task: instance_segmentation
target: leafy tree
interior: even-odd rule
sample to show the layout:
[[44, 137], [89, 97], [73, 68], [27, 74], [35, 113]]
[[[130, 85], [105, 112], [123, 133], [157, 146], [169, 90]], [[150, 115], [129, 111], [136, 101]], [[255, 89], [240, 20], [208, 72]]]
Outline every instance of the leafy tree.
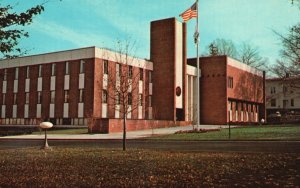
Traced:
[[208, 46], [209, 50], [209, 54], [212, 56], [217, 56], [219, 54], [218, 49], [214, 43], [212, 43]]
[[40, 14], [44, 11], [44, 7], [42, 3], [42, 5], [38, 5], [20, 13], [18, 13], [14, 11], [14, 7], [10, 5], [4, 5], [6, 6], [1, 5], [1, 1], [0, 4], [0, 40], [1, 38], [0, 45], [0, 58], [12, 58], [23, 54], [27, 51], [18, 47], [19, 41], [21, 38], [29, 36], [28, 32], [27, 32], [22, 29], [21, 28], [27, 25], [31, 24], [34, 16]]

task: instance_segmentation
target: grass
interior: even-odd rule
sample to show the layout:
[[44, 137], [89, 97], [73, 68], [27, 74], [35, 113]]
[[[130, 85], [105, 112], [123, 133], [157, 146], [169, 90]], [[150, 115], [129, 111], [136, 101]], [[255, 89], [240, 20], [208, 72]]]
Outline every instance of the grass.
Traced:
[[[78, 129], [65, 129], [55, 130], [51, 130], [51, 129], [47, 131], [47, 134], [86, 134], [88, 133], [88, 129], [86, 128], [80, 128]], [[44, 134], [44, 132], [42, 131], [38, 131], [36, 132], [31, 133], [35, 135]]]
[[112, 150], [97, 148], [85, 148], [79, 147], [73, 148], [62, 147], [51, 150], [41, 150], [34, 148], [2, 150], [0, 157], [0, 187], [295, 187], [299, 186], [300, 171], [298, 167], [299, 163], [299, 159], [297, 154], [263, 153], [238, 153], [184, 152], [157, 151], [151, 150], [130, 150], [123, 152], [120, 150]]
[[[300, 140], [300, 125], [278, 126], [272, 126], [266, 125], [268, 126], [251, 126], [236, 128], [231, 128], [231, 139], [234, 140]], [[222, 129], [219, 131], [210, 132], [202, 133], [183, 133], [163, 136], [155, 137], [151, 139], [156, 139], [179, 140], [229, 140], [229, 129]]]

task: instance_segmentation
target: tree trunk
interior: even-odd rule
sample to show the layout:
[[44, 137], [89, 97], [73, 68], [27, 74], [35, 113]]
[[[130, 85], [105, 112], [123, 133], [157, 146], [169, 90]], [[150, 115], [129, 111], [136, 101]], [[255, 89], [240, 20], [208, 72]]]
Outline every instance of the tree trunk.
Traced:
[[126, 149], [126, 113], [124, 113], [123, 118], [123, 151], [127, 150]]

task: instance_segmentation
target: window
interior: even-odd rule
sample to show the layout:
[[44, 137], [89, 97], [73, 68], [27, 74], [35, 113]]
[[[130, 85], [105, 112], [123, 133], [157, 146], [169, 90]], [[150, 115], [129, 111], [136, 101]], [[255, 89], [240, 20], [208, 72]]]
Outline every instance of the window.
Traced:
[[108, 74], [108, 60], [103, 60], [103, 72], [104, 74]]
[[30, 73], [29, 69], [30, 71], [30, 67], [28, 65], [26, 68], [26, 78], [29, 78]]
[[[39, 65], [39, 66], [38, 70], [39, 68], [38, 73], [38, 77], [41, 77], [42, 75], [42, 65]], [[53, 66], [53, 65], [52, 64], [52, 66]], [[54, 72], [54, 74], [55, 74], [55, 73]]]
[[65, 90], [64, 93], [64, 103], [69, 103], [69, 90]]
[[51, 104], [55, 103], [55, 91], [51, 91], [50, 96], [51, 94], [50, 99], [50, 103], [53, 103]]
[[276, 87], [271, 87], [271, 94], [275, 94], [276, 92]]
[[19, 68], [17, 66], [15, 69], [15, 80], [18, 80], [19, 72]]
[[82, 60], [80, 62], [80, 73], [85, 73], [85, 62], [86, 61]]
[[142, 68], [138, 69], [141, 71], [139, 71], [140, 75], [140, 80], [143, 80], [143, 69]]
[[29, 104], [29, 93], [27, 91], [25, 94], [25, 103], [28, 104]]
[[132, 66], [129, 66], [128, 69], [128, 77], [131, 78], [132, 78], [133, 73], [132, 70]]
[[152, 71], [149, 71], [149, 83], [152, 83]]
[[84, 99], [84, 91], [85, 90], [81, 89], [79, 91], [79, 101], [77, 102], [82, 103]]
[[17, 93], [13, 93], [13, 104], [16, 105], [17, 103]]
[[102, 95], [102, 103], [107, 103], [107, 90], [103, 90]]
[[55, 76], [56, 70], [56, 64], [52, 64], [51, 75], [54, 76]]
[[143, 97], [142, 94], [139, 94], [139, 106], [142, 106], [143, 101]]
[[119, 92], [116, 96], [116, 104], [119, 105], [121, 101], [120, 102], [121, 99], [120, 94]]
[[283, 108], [286, 108], [288, 105], [288, 100], [283, 100]]
[[116, 64], [116, 68], [117, 76], [119, 76], [120, 77], [122, 72], [122, 68], [120, 64]]
[[148, 100], [149, 104], [149, 107], [152, 107], [152, 96], [149, 96], [149, 102]]
[[294, 104], [294, 99], [291, 99], [291, 105], [293, 108]]
[[287, 91], [287, 87], [285, 86], [283, 86], [283, 93], [286, 93]]
[[65, 75], [69, 75], [69, 62], [65, 62]]
[[232, 111], [233, 107], [233, 102], [229, 101], [228, 103], [228, 107], [229, 111]]
[[233, 77], [230, 77], [229, 75], [228, 80], [228, 88], [233, 88]]
[[6, 81], [7, 79], [7, 69], [4, 69], [4, 71], [3, 80]]
[[2, 95], [2, 104], [5, 105], [6, 95], [4, 92]]
[[132, 93], [128, 93], [128, 105], [132, 105]]
[[37, 100], [37, 104], [41, 104], [42, 102], [42, 92], [40, 91], [39, 90], [38, 94], [37, 98], [38, 96]]

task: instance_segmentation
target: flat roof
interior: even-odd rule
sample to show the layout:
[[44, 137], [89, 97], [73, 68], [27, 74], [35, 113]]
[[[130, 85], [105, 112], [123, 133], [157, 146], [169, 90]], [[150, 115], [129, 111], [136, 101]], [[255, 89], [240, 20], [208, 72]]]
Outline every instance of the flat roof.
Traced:
[[153, 70], [153, 63], [149, 60], [138, 58], [131, 56], [126, 56], [125, 54], [121, 54], [112, 50], [107, 49], [103, 48], [98, 48], [94, 46], [90, 46], [92, 47], [87, 47], [67, 50], [52, 52], [27, 56], [24, 56], [11, 59], [6, 59], [0, 60], [0, 69], [17, 67], [34, 65], [39, 64], [43, 64], [56, 62], [60, 62], [76, 60], [82, 59], [95, 58], [105, 59], [116, 62], [130, 65], [151, 70]]

